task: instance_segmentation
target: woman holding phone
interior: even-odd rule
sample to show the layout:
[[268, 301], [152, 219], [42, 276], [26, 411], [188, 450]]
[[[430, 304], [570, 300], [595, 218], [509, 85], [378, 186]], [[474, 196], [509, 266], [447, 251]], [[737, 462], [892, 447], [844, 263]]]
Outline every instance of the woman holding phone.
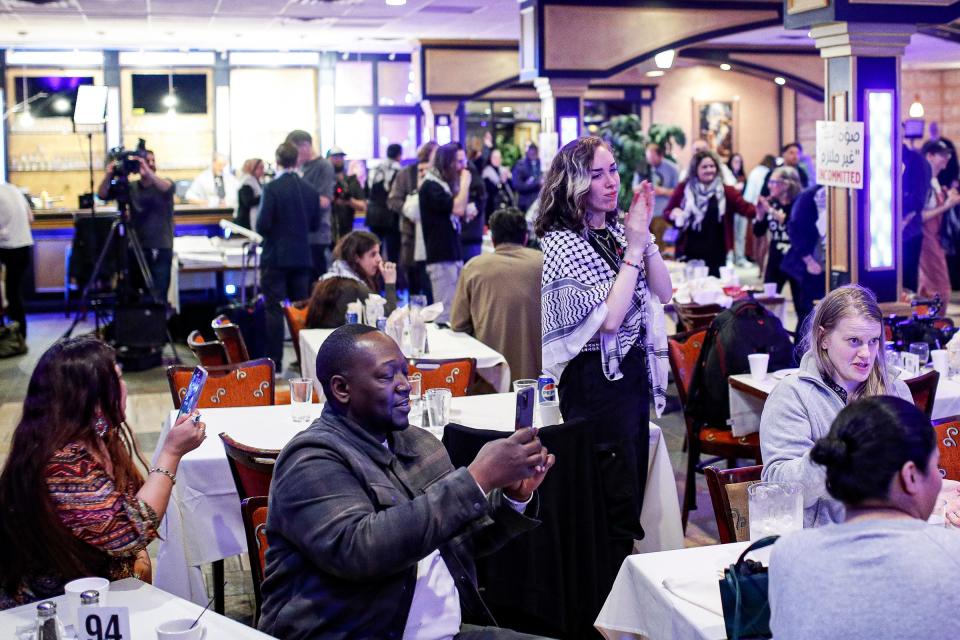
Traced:
[[620, 444], [636, 481], [637, 530], [645, 487], [649, 434], [649, 403], [652, 398], [658, 416], [664, 407], [667, 382], [666, 339], [661, 302], [672, 297], [671, 279], [648, 227], [654, 208], [654, 192], [648, 182], [641, 182], [621, 225], [617, 204], [620, 182], [616, 161], [608, 145], [598, 137], [584, 137], [568, 143], [557, 153], [545, 178], [536, 228], [544, 253], [542, 284], [542, 366], [557, 379], [561, 414], [565, 421], [587, 417], [608, 431], [611, 440]]
[[[181, 416], [169, 433], [152, 468], [147, 465], [125, 420], [126, 389], [112, 348], [95, 338], [87, 336], [58, 341], [41, 356], [29, 382], [22, 415], [13, 435], [11, 449], [0, 478], [0, 610], [60, 595], [66, 583], [84, 576], [100, 576], [115, 580], [133, 576], [150, 581], [151, 567], [146, 547], [155, 537], [168, 503], [181, 457], [201, 444], [205, 437], [205, 426], [196, 415]], [[137, 461], [150, 471], [144, 480], [137, 466]]]

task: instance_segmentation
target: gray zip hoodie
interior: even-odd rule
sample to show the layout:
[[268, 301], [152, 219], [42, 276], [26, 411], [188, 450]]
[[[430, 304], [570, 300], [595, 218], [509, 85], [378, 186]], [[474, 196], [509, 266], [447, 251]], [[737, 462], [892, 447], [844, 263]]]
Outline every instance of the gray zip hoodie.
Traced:
[[[763, 461], [762, 481], [799, 481], [803, 486], [805, 528], [816, 527], [844, 520], [844, 506], [828, 495], [825, 484], [825, 470], [809, 458], [815, 441], [828, 434], [832, 422], [845, 405], [839, 396], [823, 380], [812, 355], [808, 352], [802, 358], [799, 372], [783, 379], [773, 390], [765, 403], [760, 422], [760, 438]], [[892, 393], [912, 403], [913, 399], [905, 383], [900, 380], [892, 380]]]

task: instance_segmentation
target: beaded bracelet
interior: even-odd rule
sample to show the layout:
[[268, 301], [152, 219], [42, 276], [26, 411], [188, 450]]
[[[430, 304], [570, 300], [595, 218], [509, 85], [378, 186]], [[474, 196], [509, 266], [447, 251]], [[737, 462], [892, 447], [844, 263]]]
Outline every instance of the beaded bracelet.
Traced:
[[623, 265], [629, 266], [634, 268], [638, 270], [641, 270], [641, 266], [638, 264], [633, 262], [626, 259], [622, 259], [621, 261]]
[[160, 467], [154, 467], [149, 470], [149, 473], [159, 473], [168, 477], [175, 486], [176, 483], [176, 476], [168, 470]]

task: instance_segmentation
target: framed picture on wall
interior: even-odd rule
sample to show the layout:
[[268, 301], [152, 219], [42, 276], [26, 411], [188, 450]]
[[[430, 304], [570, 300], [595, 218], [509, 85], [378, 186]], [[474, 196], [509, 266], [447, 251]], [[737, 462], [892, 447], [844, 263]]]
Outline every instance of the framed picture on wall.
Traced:
[[711, 149], [715, 151], [724, 161], [728, 160], [737, 148], [737, 136], [739, 131], [738, 110], [738, 100], [698, 100], [694, 99], [693, 104], [694, 123], [692, 128], [697, 138], [707, 141]]

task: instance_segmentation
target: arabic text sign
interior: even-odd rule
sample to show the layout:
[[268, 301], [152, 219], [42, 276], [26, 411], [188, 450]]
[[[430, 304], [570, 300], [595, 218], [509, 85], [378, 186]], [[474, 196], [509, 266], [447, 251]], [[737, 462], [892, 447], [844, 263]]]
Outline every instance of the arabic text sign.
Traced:
[[864, 145], [864, 122], [857, 122], [816, 121], [816, 167], [818, 184], [838, 187], [863, 189]]

